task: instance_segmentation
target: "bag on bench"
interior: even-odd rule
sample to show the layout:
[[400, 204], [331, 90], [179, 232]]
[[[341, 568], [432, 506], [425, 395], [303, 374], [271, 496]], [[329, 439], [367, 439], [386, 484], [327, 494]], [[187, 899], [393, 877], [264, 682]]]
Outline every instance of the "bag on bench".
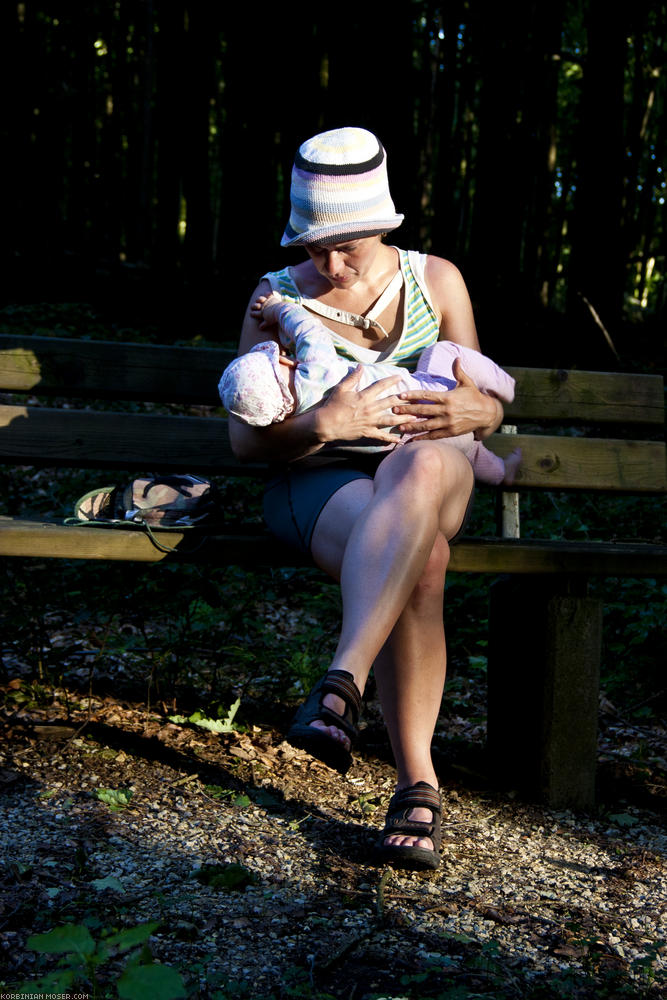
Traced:
[[174, 551], [158, 542], [152, 529], [181, 531], [210, 524], [220, 516], [220, 507], [216, 488], [207, 479], [189, 474], [170, 474], [162, 476], [136, 478], [124, 485], [112, 485], [91, 490], [79, 499], [74, 506], [74, 517], [66, 519], [66, 523], [104, 527], [139, 527], [145, 530], [155, 545], [163, 551]]

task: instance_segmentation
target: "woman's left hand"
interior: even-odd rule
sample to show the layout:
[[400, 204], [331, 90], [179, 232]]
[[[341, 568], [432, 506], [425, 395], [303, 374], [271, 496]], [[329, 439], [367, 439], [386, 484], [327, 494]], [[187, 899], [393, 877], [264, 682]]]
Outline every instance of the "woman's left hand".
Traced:
[[456, 436], [473, 431], [479, 437], [485, 437], [497, 428], [502, 419], [502, 406], [498, 400], [481, 392], [470, 377], [464, 371], [458, 358], [454, 361], [453, 374], [457, 381], [457, 388], [447, 392], [425, 391], [416, 390], [400, 393], [400, 399], [406, 402], [393, 406], [393, 413], [420, 417], [419, 433], [415, 434], [415, 423], [398, 424], [394, 430], [404, 433], [414, 434], [415, 438], [436, 439]]

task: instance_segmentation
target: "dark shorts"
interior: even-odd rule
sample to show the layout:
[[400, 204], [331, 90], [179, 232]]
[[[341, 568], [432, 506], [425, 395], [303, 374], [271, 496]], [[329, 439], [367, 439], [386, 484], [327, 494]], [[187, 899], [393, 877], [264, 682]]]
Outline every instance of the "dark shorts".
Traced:
[[[373, 479], [377, 467], [385, 454], [365, 460], [304, 468], [289, 466], [267, 483], [264, 495], [264, 516], [268, 527], [275, 536], [309, 556], [313, 532], [320, 514], [331, 497], [343, 486], [357, 479]], [[469, 519], [474, 497], [474, 487], [463, 520], [455, 536], [449, 540], [452, 545], [463, 531]]]
[[313, 532], [319, 515], [331, 497], [343, 486], [357, 479], [372, 480], [373, 474], [358, 467], [342, 463], [302, 469], [289, 467], [267, 483], [264, 495], [264, 515], [266, 523], [273, 534], [305, 554], [309, 554]]

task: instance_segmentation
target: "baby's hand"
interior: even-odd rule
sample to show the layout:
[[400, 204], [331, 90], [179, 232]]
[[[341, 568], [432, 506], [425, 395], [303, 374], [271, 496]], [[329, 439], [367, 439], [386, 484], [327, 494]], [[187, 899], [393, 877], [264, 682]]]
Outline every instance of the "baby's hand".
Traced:
[[260, 296], [251, 306], [250, 312], [254, 319], [261, 320], [266, 325], [273, 325], [277, 320], [277, 313], [278, 309], [282, 304], [282, 298], [277, 292], [273, 291], [267, 296]]

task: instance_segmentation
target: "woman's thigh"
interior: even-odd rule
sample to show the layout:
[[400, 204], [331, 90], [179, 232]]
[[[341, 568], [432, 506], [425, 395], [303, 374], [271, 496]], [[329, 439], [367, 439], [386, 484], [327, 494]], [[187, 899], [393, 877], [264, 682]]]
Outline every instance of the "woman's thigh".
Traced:
[[372, 478], [370, 474], [346, 463], [305, 468], [289, 467], [267, 484], [264, 496], [264, 517], [269, 528], [280, 539], [305, 554], [311, 554], [311, 542], [315, 528], [328, 503], [338, 491], [359, 481], [366, 482], [372, 489]]
[[470, 463], [460, 451], [441, 440], [411, 443], [395, 451], [380, 464], [374, 480], [358, 479], [343, 486], [330, 498], [320, 513], [312, 535], [311, 550], [314, 561], [328, 574], [338, 579], [348, 538], [358, 517], [380, 494], [395, 491], [397, 517], [407, 510], [413, 513], [418, 505], [411, 505], [408, 494], [431, 490], [439, 512], [440, 530], [446, 539], [453, 541], [463, 529], [471, 508], [474, 480]]
[[311, 541], [311, 551], [314, 562], [325, 572], [335, 579], [339, 579], [342, 562], [349, 536], [356, 521], [373, 497], [374, 490], [373, 481], [367, 478], [358, 478], [339, 488], [331, 497], [321, 511], [314, 528]]

